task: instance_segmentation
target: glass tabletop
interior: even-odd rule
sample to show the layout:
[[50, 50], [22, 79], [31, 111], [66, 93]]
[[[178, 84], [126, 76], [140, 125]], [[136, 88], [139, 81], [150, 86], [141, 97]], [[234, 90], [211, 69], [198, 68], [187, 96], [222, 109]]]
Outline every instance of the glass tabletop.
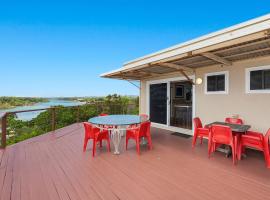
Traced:
[[89, 121], [90, 123], [98, 125], [116, 125], [120, 126], [123, 125], [127, 125], [138, 124], [146, 120], [142, 117], [137, 115], [109, 115], [107, 116], [101, 116], [90, 118]]

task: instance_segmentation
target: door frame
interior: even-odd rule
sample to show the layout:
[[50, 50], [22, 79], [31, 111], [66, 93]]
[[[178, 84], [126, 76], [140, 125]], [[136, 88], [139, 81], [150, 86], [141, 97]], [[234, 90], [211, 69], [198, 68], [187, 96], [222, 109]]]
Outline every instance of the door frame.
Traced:
[[[150, 85], [153, 84], [167, 83], [167, 123], [166, 125], [158, 123], [152, 123], [153, 127], [161, 128], [164, 129], [176, 132], [180, 132], [189, 135], [193, 135], [193, 123], [192, 126], [192, 130], [182, 128], [171, 126], [170, 125], [170, 97], [171, 99], [170, 90], [170, 82], [177, 81], [184, 81], [187, 79], [184, 77], [178, 76], [180, 77], [175, 77], [163, 79], [153, 80], [146, 81], [146, 115], [147, 113], [150, 117]], [[196, 110], [195, 112], [196, 107], [195, 104], [196, 106], [195, 99], [196, 101], [195, 94], [195, 85], [193, 85], [192, 88], [192, 118], [196, 117], [195, 116]], [[192, 75], [188, 77], [195, 82], [195, 75]]]

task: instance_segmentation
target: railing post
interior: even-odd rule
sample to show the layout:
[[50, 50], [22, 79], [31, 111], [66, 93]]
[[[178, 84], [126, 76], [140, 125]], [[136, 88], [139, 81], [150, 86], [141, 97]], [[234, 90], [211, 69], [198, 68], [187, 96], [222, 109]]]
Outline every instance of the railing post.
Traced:
[[7, 114], [6, 114], [2, 117], [1, 124], [2, 122], [1, 126], [2, 130], [1, 143], [2, 148], [5, 148], [6, 146], [6, 142], [7, 128]]
[[80, 108], [81, 107], [77, 106], [77, 116], [76, 120], [78, 124], [80, 120], [79, 119], [79, 112]]
[[52, 126], [52, 131], [55, 131], [56, 125], [56, 116], [55, 107], [52, 107], [51, 110], [52, 114], [51, 112], [52, 116], [51, 120]]

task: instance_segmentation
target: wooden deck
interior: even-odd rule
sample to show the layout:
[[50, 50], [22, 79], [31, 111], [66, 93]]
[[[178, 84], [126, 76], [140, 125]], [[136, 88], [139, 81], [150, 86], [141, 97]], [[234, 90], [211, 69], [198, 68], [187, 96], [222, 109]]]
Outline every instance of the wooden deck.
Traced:
[[39, 200], [46, 199], [55, 200], [104, 199], [108, 200], [121, 199], [125, 200], [134, 199], [156, 199], [203, 199], [234, 199], [238, 200], [270, 199], [270, 170], [266, 169], [264, 164], [263, 155], [255, 152], [248, 152], [248, 158], [239, 162], [237, 166], [233, 166], [231, 159], [225, 158], [222, 153], [215, 153], [209, 160], [207, 156], [207, 145], [199, 146], [192, 152], [191, 145], [191, 138], [186, 139], [178, 136], [173, 136], [162, 130], [152, 128], [152, 136], [154, 149], [150, 152], [144, 147], [140, 156], [136, 155], [135, 146], [131, 141], [129, 151], [123, 150], [120, 156], [113, 155], [104, 149], [98, 150], [95, 159], [91, 155], [91, 145], [89, 145], [86, 153], [82, 153], [83, 130], [81, 125], [75, 124], [52, 133], [49, 133], [8, 147], [5, 151], [0, 150], [1, 163], [0, 168], [0, 200], [10, 199], [15, 200]]

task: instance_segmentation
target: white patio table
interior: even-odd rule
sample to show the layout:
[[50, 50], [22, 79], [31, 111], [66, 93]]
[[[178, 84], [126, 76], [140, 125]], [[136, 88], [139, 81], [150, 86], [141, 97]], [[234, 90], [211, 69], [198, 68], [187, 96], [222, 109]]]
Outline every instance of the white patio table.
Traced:
[[144, 117], [136, 115], [110, 115], [106, 116], [100, 116], [92, 118], [89, 119], [89, 122], [99, 128], [104, 130], [109, 130], [111, 133], [111, 138], [113, 142], [114, 150], [114, 154], [118, 155], [120, 154], [120, 150], [121, 136], [124, 135], [125, 131], [127, 130], [131, 130], [137, 128], [137, 125], [147, 120]]

